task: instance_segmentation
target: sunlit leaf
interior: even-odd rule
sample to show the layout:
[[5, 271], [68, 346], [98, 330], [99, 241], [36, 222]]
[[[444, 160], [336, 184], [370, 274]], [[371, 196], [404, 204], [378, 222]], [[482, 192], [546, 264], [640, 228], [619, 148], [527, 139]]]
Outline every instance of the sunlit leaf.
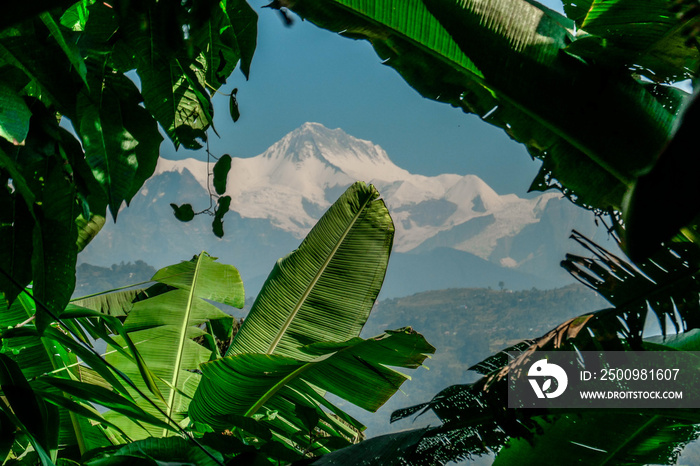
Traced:
[[12, 143], [16, 145], [23, 144], [29, 131], [29, 121], [31, 116], [31, 112], [22, 98], [4, 82], [0, 81], [0, 136]]
[[[301, 348], [311, 359], [302, 361], [283, 356], [245, 353], [226, 357], [202, 365], [203, 379], [190, 406], [190, 415], [193, 420], [207, 423], [216, 428], [223, 429], [230, 427], [224, 416], [231, 414], [251, 416], [263, 410], [277, 412], [276, 417], [265, 422], [277, 430], [286, 424], [293, 424], [296, 431], [308, 432], [311, 424], [320, 426], [317, 416], [334, 428], [340, 428], [340, 424], [318, 408], [322, 405], [314, 394], [316, 389], [328, 391], [367, 410], [374, 411], [391, 397], [408, 376], [386, 366], [417, 368], [434, 349], [418, 332], [408, 329], [389, 332], [368, 340], [357, 338], [341, 343], [320, 343]], [[304, 410], [304, 415], [299, 416], [300, 410]], [[317, 414], [312, 417], [311, 408]]]
[[309, 357], [298, 348], [311, 343], [329, 341], [343, 341], [357, 336], [365, 323], [382, 285], [394, 235], [394, 226], [384, 203], [373, 186], [357, 182], [341, 196], [316, 224], [296, 251], [278, 261], [265, 283], [244, 323], [228, 350], [227, 355], [250, 353], [276, 354], [301, 359]]
[[[126, 305], [129, 309], [121, 337], [114, 337], [118, 343], [126, 336], [132, 341], [155, 378], [153, 382], [163, 397], [154, 401], [166, 415], [146, 404], [140, 395], [133, 394], [134, 398], [148, 413], [166, 422], [168, 417], [178, 422], [184, 420], [189, 402], [200, 380], [200, 375], [195, 371], [200, 364], [210, 359], [210, 350], [192, 340], [207, 333], [198, 327], [212, 320], [230, 318], [205, 299], [235, 305], [242, 305], [244, 301], [242, 280], [234, 267], [218, 263], [205, 252], [191, 260], [161, 269], [154, 275], [153, 280], [167, 286], [162, 293]], [[121, 353], [107, 354], [107, 359], [128, 376], [142, 389], [146, 388], [133, 362]], [[111, 421], [118, 425], [134, 439], [142, 438], [148, 434], [157, 436], [163, 434], [162, 429], [149, 428], [145, 431], [127, 420], [113, 416], [106, 416]]]
[[169, 431], [174, 429], [166, 423], [152, 415], [137, 405], [113, 391], [98, 386], [77, 381], [70, 380], [52, 377], [44, 377], [42, 381], [66, 392], [75, 397], [87, 402], [99, 404], [136, 420], [145, 422]]

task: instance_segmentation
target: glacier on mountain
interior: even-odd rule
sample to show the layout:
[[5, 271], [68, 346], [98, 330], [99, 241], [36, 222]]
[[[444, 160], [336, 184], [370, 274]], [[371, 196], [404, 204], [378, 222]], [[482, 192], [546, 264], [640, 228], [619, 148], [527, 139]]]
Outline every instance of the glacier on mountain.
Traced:
[[[489, 260], [500, 239], [515, 236], [527, 226], [539, 222], [542, 213], [550, 201], [561, 196], [554, 193], [546, 193], [533, 199], [524, 199], [513, 194], [499, 195], [476, 175], [443, 174], [435, 177], [413, 174], [395, 165], [384, 150], [371, 142], [352, 137], [340, 129], [329, 129], [318, 123], [307, 123], [288, 134], [262, 154], [249, 158], [234, 158], [227, 182], [227, 194], [232, 197], [231, 209], [244, 218], [269, 220], [273, 226], [290, 233], [297, 238], [303, 238], [319, 217], [349, 185], [358, 180], [374, 184], [385, 200], [396, 225], [395, 252], [409, 252], [438, 240], [439, 247], [449, 247], [474, 254]], [[176, 161], [160, 158], [155, 174], [189, 171], [203, 188], [207, 190], [207, 172], [213, 166], [193, 158]], [[474, 232], [466, 237], [447, 239], [442, 233], [455, 229], [468, 230], [471, 222]], [[519, 262], [507, 256], [499, 259], [503, 266], [517, 266]]]

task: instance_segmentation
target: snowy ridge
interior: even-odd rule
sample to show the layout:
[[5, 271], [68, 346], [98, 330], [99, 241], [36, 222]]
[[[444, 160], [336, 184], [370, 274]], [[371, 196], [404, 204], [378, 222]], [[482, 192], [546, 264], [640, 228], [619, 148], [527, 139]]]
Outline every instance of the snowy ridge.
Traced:
[[[231, 208], [245, 218], [267, 219], [276, 227], [291, 233], [298, 238], [303, 237], [321, 215], [349, 185], [358, 180], [374, 184], [379, 190], [388, 205], [396, 226], [395, 251], [406, 252], [431, 243], [473, 253], [488, 259], [501, 239], [517, 235], [523, 228], [538, 221], [548, 202], [560, 196], [550, 193], [531, 199], [522, 199], [513, 194], [499, 195], [477, 176], [448, 174], [430, 177], [411, 173], [395, 165], [384, 150], [371, 142], [355, 138], [338, 129], [331, 130], [318, 123], [307, 123], [288, 134], [262, 154], [251, 158], [234, 158], [228, 180], [228, 193], [232, 198]], [[206, 190], [207, 184], [207, 163], [191, 159], [173, 161], [160, 158], [155, 174], [188, 170]], [[500, 260], [502, 265], [513, 267], [519, 264], [508, 257]], [[448, 235], [452, 229], [462, 229], [469, 234], [460, 234]]]

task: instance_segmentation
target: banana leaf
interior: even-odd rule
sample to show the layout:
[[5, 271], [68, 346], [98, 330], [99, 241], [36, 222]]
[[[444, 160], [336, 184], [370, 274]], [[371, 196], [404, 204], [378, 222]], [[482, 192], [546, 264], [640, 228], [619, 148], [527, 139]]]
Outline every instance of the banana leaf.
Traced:
[[[575, 15], [577, 25], [589, 35], [584, 34], [568, 47], [567, 51], [611, 68], [631, 68], [648, 79], [657, 82], [674, 82], [692, 78], [698, 72], [698, 50], [686, 44], [687, 38], [684, 33], [685, 25], [679, 23], [678, 18], [669, 11], [669, 2], [665, 0], [650, 0], [643, 2], [632, 0], [620, 0], [614, 1], [597, 0], [589, 2], [576, 2], [579, 6], [589, 3], [580, 15]], [[565, 5], [565, 10], [568, 15], [569, 11]]]
[[227, 351], [226, 356], [248, 353], [274, 354], [297, 359], [311, 359], [311, 356], [301, 350], [302, 346], [322, 342], [342, 342], [358, 336], [369, 315], [383, 282], [394, 236], [394, 226], [385, 204], [374, 186], [359, 182], [351, 186], [328, 210], [309, 233], [296, 251], [278, 261], [267, 279], [251, 310]]
[[[582, 462], [589, 464], [674, 464], [681, 450], [696, 437], [700, 417], [692, 410], [677, 409], [673, 410], [571, 410], [529, 411], [505, 410], [507, 399], [506, 379], [509, 371], [516, 370], [528, 353], [543, 350], [677, 350], [692, 351], [698, 349], [697, 308], [697, 246], [692, 243], [675, 244], [636, 266], [616, 256], [574, 231], [572, 237], [594, 257], [568, 255], [562, 265], [583, 283], [598, 291], [616, 307], [581, 316], [565, 322], [541, 337], [525, 341], [506, 350], [523, 351], [523, 357], [505, 358], [501, 352], [470, 368], [486, 375], [474, 384], [448, 387], [429, 402], [394, 412], [391, 421], [432, 410], [444, 422], [443, 426], [425, 433], [406, 453], [405, 459], [415, 464], [441, 464], [488, 453], [497, 455], [495, 464], [537, 464], [544, 456], [555, 465]], [[663, 327], [664, 335], [644, 339], [646, 313], [649, 308], [661, 322], [671, 321], [681, 333], [671, 334]]]
[[[243, 286], [239, 273], [233, 266], [217, 263], [214, 258], [204, 252], [190, 260], [163, 268], [156, 273], [152, 279], [158, 283], [160, 293], [153, 293], [146, 299], [124, 304], [125, 312], [129, 314], [124, 322], [124, 329], [155, 378], [155, 383], [163, 399], [153, 399], [158, 408], [151, 406], [138, 394], [132, 391], [131, 395], [139, 406], [162, 423], [172, 419], [178, 423], [185, 419], [189, 403], [200, 380], [197, 370], [200, 364], [210, 359], [211, 351], [193, 340], [208, 334], [201, 327], [212, 320], [230, 317], [206, 300], [211, 300], [240, 307], [244, 304]], [[105, 418], [119, 427], [130, 437], [136, 440], [151, 436], [169, 435], [167, 429], [153, 425], [139, 425], [113, 412], [106, 412]], [[144, 393], [147, 388], [138, 368], [123, 352], [111, 351], [106, 356], [107, 360], [130, 378]], [[123, 336], [113, 336], [115, 343], [124, 344]]]
[[434, 349], [420, 334], [408, 328], [386, 333], [367, 340], [354, 338], [342, 343], [318, 343], [300, 348], [308, 356], [305, 361], [275, 354], [249, 353], [231, 355], [202, 365], [203, 378], [190, 405], [190, 416], [193, 420], [206, 423], [218, 430], [230, 429], [233, 425], [228, 415], [253, 416], [259, 413], [275, 412], [275, 416], [264, 421], [278, 438], [288, 441], [311, 430], [298, 413], [300, 406], [314, 408], [323, 422], [317, 426], [331, 435], [336, 431], [346, 430], [338, 420], [321, 409], [322, 404], [317, 395], [318, 390], [327, 391], [369, 411], [376, 411], [399, 387], [409, 377], [389, 367], [417, 368]]
[[[626, 321], [631, 331], [639, 334], [643, 332], [648, 310], [653, 312], [664, 335], [700, 328], [700, 248], [694, 243], [673, 243], [659, 251], [650, 258], [640, 262], [636, 265], [611, 253], [584, 237], [579, 233], [573, 230], [571, 237], [593, 256], [591, 258], [568, 253], [561, 265], [580, 282], [598, 292], [618, 309], [628, 314]], [[668, 327], [669, 322], [673, 327], [673, 332]], [[632, 320], [632, 314], [639, 316]]]
[[133, 288], [124, 290], [93, 295], [71, 300], [72, 305], [100, 312], [102, 314], [117, 317], [126, 317], [133, 306], [133, 302], [142, 294], [147, 292], [145, 288]]
[[[82, 452], [110, 444], [108, 438], [121, 434], [123, 439], [129, 439], [128, 435], [104, 418], [91, 407], [90, 403], [104, 401], [105, 397], [100, 394], [110, 392], [106, 402], [126, 407], [132, 417], [144, 420], [152, 420], [163, 425], [161, 420], [154, 418], [133, 403], [131, 396], [118, 376], [102, 359], [62, 331], [52, 327], [47, 328], [41, 336], [32, 324], [35, 307], [33, 299], [24, 292], [15, 301], [10, 308], [0, 304], [0, 326], [8, 328], [2, 332], [3, 351], [17, 363], [35, 391], [56, 407], [59, 417], [56, 430], [61, 448], [77, 445]], [[100, 334], [89, 330], [100, 326], [90, 327], [90, 322], [85, 319], [98, 317], [111, 322], [111, 327], [122, 327], [116, 319], [70, 304], [62, 321], [67, 328], [81, 329], [83, 324], [91, 335]], [[119, 347], [125, 357], [136, 367], [133, 348], [127, 351]], [[71, 390], [71, 383], [79, 384], [79, 391]], [[54, 424], [45, 419], [45, 425]], [[115, 389], [119, 394], [111, 392]]]

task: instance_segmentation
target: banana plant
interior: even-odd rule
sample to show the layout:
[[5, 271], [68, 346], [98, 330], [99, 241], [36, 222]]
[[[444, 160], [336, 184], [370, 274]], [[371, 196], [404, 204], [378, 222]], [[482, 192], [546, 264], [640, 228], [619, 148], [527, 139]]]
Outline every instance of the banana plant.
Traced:
[[[363, 183], [355, 183], [331, 207], [317, 223], [296, 251], [279, 260], [268, 277], [249, 314], [230, 346], [225, 357], [202, 365], [203, 378], [190, 405], [190, 418], [220, 431], [237, 427], [242, 431], [250, 430], [243, 418], [257, 419], [271, 434], [273, 439], [302, 454], [310, 448], [317, 453], [325, 453], [334, 449], [325, 443], [330, 436], [354, 442], [364, 426], [328, 402], [323, 396], [328, 391], [370, 411], [376, 411], [408, 377], [386, 366], [417, 368], [434, 349], [421, 335], [409, 329], [390, 331], [373, 339], [363, 340], [357, 337], [369, 315], [383, 282], [394, 234], [393, 222], [376, 189]], [[311, 417], [298, 415], [304, 408]]]
[[[152, 415], [161, 421], [160, 425], [139, 423], [114, 411], [106, 412], [104, 417], [117, 425], [132, 439], [167, 436], [172, 431], [166, 425], [172, 421], [179, 423], [186, 418], [187, 408], [200, 379], [197, 369], [200, 364], [207, 361], [218, 352], [213, 335], [213, 321], [233, 319], [208, 301], [212, 301], [240, 308], [244, 306], [244, 288], [239, 274], [235, 267], [216, 262], [213, 258], [204, 252], [190, 260], [166, 267], [158, 271], [151, 279], [157, 283], [148, 290], [149, 297], [141, 300], [128, 300], [134, 293], [122, 292], [115, 296], [105, 295], [102, 300], [82, 301], [82, 304], [104, 310], [107, 303], [112, 304], [107, 308], [114, 313], [114, 303], [122, 303], [121, 313], [128, 315], [124, 321], [124, 330], [152, 373], [160, 396], [150, 396], [157, 406], [150, 405], [139, 393], [131, 392], [134, 401]], [[106, 360], [131, 379], [147, 394], [146, 382], [128, 354], [111, 349], [106, 355]], [[123, 335], [114, 335], [113, 339], [119, 345], [126, 345]], [[195, 338], [204, 339], [204, 345], [194, 342]]]
[[[123, 319], [124, 334], [107, 336], [116, 344], [108, 349], [106, 360], [145, 390], [145, 380], [123, 347], [127, 336], [152, 372], [160, 396], [147, 394], [160, 409], [148, 406], [145, 399], [127, 388], [132, 400], [161, 424], [123, 415], [123, 411], [111, 410], [103, 418], [119, 429], [123, 438], [113, 434], [112, 442], [143, 439], [143, 447], [172, 449], [168, 430], [162, 424], [172, 421], [191, 428], [205, 446], [226, 450], [228, 455], [251, 453], [275, 460], [292, 461], [309, 454], [322, 454], [359, 440], [364, 426], [324, 398], [326, 390], [374, 412], [409, 378], [392, 367], [418, 368], [434, 349], [422, 336], [409, 328], [392, 331], [366, 341], [358, 337], [381, 288], [389, 258], [394, 232], [393, 222], [375, 187], [356, 182], [331, 207], [294, 252], [277, 262], [224, 358], [218, 351], [217, 339], [225, 340], [227, 325], [217, 325], [232, 318], [212, 305], [209, 300], [241, 308], [244, 302], [243, 286], [235, 267], [218, 263], [205, 252], [185, 262], [160, 269], [152, 279], [156, 284], [142, 291], [124, 290], [74, 301], [73, 313], [104, 313], [115, 319]], [[105, 464], [136, 452], [132, 447], [97, 456], [94, 464]], [[54, 385], [76, 391], [75, 383], [54, 381]], [[234, 437], [249, 444], [235, 442], [223, 432], [235, 432]]]
[[[421, 335], [410, 329], [385, 332], [387, 333], [367, 340], [356, 338], [340, 343], [316, 343], [299, 349], [314, 359], [301, 360], [273, 354], [243, 353], [230, 356], [202, 365], [203, 379], [190, 406], [190, 415], [193, 419], [207, 424], [219, 432], [240, 426], [246, 431], [246, 425], [239, 424], [241, 416], [261, 419], [276, 440], [301, 450], [308, 445], [318, 455], [334, 450], [325, 443], [329, 436], [347, 440], [346, 444], [358, 442], [356, 430], [364, 430], [363, 426], [324, 399], [323, 394], [327, 391], [343, 399], [372, 412], [384, 404], [409, 377], [387, 366], [416, 369], [434, 349]], [[312, 412], [313, 421], [310, 425], [298, 412]]]
[[359, 182], [353, 185], [333, 204], [312, 229], [296, 251], [278, 261], [269, 275], [242, 326], [228, 349], [226, 356], [244, 353], [276, 354], [301, 359], [310, 358], [300, 348], [305, 345], [325, 341], [342, 342], [358, 336], [371, 311], [384, 279], [394, 237], [394, 225], [385, 204], [374, 186]]

